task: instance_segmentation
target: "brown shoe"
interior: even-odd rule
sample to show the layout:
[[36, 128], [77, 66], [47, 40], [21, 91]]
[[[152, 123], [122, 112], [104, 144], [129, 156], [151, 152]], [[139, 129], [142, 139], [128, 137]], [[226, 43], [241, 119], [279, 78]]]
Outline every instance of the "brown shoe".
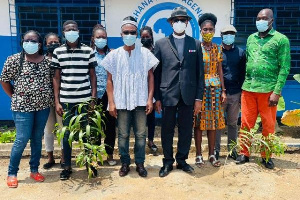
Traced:
[[119, 175], [120, 177], [124, 177], [125, 176], [129, 173], [130, 169], [129, 165], [125, 163], [123, 163], [122, 166], [119, 171]]
[[143, 177], [147, 177], [147, 172], [145, 168], [143, 163], [139, 164], [137, 164], [136, 171], [138, 172], [139, 176]]

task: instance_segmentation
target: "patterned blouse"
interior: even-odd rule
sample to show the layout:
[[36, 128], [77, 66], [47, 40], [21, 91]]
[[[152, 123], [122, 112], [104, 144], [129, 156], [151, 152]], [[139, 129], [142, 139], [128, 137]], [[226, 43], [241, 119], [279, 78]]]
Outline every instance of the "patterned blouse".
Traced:
[[29, 112], [42, 110], [47, 108], [53, 105], [54, 99], [53, 95], [52, 78], [52, 72], [50, 69], [51, 61], [45, 57], [40, 63], [35, 63], [27, 61], [24, 59], [22, 68], [20, 65], [20, 53], [8, 57], [5, 63], [0, 77], [0, 81], [7, 82], [13, 82], [13, 94], [11, 100], [11, 110], [21, 112]]

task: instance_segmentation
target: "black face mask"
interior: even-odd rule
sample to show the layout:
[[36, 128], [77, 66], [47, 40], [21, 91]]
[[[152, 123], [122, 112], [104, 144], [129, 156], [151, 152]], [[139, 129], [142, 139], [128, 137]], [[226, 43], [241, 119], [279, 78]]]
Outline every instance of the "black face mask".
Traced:
[[151, 47], [152, 45], [152, 38], [142, 38], [141, 40], [141, 44], [142, 43], [144, 47]]
[[51, 44], [46, 46], [47, 48], [47, 52], [49, 53], [53, 53], [54, 49], [60, 46], [60, 44], [58, 43], [53, 43]]

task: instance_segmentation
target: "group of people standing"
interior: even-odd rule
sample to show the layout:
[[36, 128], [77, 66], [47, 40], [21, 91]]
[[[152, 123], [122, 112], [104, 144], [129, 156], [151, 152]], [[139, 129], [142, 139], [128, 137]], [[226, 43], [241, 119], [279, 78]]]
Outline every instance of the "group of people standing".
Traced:
[[[253, 128], [258, 114], [262, 116], [263, 135], [274, 133], [276, 116], [276, 106], [290, 68], [289, 42], [287, 37], [272, 29], [273, 11], [265, 8], [258, 13], [256, 24], [258, 31], [248, 38], [246, 52], [234, 45], [236, 30], [232, 25], [224, 26], [221, 30], [222, 44], [218, 45], [212, 42], [218, 17], [210, 13], [203, 14], [198, 21], [201, 30], [202, 42], [187, 35], [185, 31], [190, 19], [185, 8], [179, 7], [173, 10], [168, 20], [173, 29], [173, 34], [159, 40], [154, 44], [152, 31], [150, 27], [137, 28], [137, 21], [131, 16], [124, 18], [121, 25], [121, 36], [125, 45], [110, 51], [107, 42], [107, 33], [101, 25], [96, 25], [93, 29], [90, 46], [81, 43], [79, 39], [79, 30], [76, 21], [68, 20], [63, 25], [63, 33], [67, 43], [62, 44], [57, 34], [51, 33], [45, 36], [44, 41], [38, 32], [32, 30], [25, 33], [22, 39], [22, 52], [9, 57], [5, 63], [0, 79], [3, 89], [12, 98], [11, 107], [17, 131], [17, 136], [11, 152], [7, 181], [9, 187], [18, 187], [17, 172], [23, 151], [29, 139], [31, 144], [30, 177], [39, 182], [45, 179], [38, 171], [41, 154], [42, 138], [45, 132], [46, 149], [49, 159], [43, 168], [48, 169], [54, 165], [53, 146], [54, 137], [52, 131], [55, 121], [66, 127], [76, 113], [76, 104], [92, 100], [106, 108], [105, 144], [108, 155], [107, 161], [111, 166], [116, 164], [113, 155], [117, 126], [118, 134], [118, 147], [121, 160], [120, 176], [125, 176], [130, 172], [129, 138], [131, 125], [135, 136], [134, 155], [137, 173], [142, 177], [148, 176], [145, 166], [146, 127], [148, 123], [148, 145], [154, 153], [158, 149], [154, 143], [155, 111], [162, 114], [161, 140], [164, 158], [162, 167], [159, 172], [159, 177], [166, 177], [173, 169], [173, 165], [176, 159], [176, 168], [191, 174], [194, 170], [186, 161], [188, 157], [194, 129], [196, 152], [195, 165], [201, 168], [204, 164], [201, 147], [203, 130], [207, 132], [209, 151], [208, 161], [215, 167], [222, 165], [219, 160], [221, 129], [225, 128], [225, 114], [228, 127], [228, 145], [238, 137], [237, 123], [241, 100], [242, 119], [241, 128], [248, 130]], [[63, 137], [61, 163], [63, 170], [60, 175], [61, 180], [69, 179], [72, 172], [71, 163], [72, 147], [68, 143], [69, 134], [68, 130]], [[239, 165], [249, 161], [249, 153], [245, 147], [241, 152], [234, 152], [231, 156]], [[177, 152], [174, 159], [173, 150], [173, 138], [176, 122], [178, 126], [178, 135]], [[271, 159], [266, 161], [262, 151], [262, 163], [269, 169], [275, 168]], [[142, 45], [136, 44], [139, 30]], [[61, 123], [61, 117], [66, 110], [68, 114]], [[47, 49], [47, 54], [42, 53], [44, 43]], [[97, 176], [97, 170], [93, 168], [93, 175]]]

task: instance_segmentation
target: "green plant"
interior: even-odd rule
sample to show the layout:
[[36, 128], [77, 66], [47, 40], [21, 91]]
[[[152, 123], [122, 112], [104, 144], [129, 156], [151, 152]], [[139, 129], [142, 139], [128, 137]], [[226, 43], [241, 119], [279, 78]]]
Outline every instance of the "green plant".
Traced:
[[[71, 147], [74, 141], [78, 141], [79, 142], [73, 146], [80, 149], [79, 155], [76, 155], [76, 164], [80, 167], [86, 166], [88, 170], [88, 177], [90, 178], [94, 175], [92, 169], [91, 171], [91, 166], [96, 167], [98, 166], [98, 161], [103, 165], [103, 156], [107, 156], [105, 149], [105, 144], [99, 145], [101, 146], [95, 144], [99, 140], [100, 134], [104, 139], [105, 135], [103, 129], [104, 123], [103, 118], [105, 117], [102, 109], [102, 105], [91, 105], [88, 101], [77, 105], [76, 107], [77, 115], [71, 117], [70, 121], [68, 125], [61, 128], [56, 123], [56, 131], [57, 137], [59, 144], [62, 139], [67, 131], [71, 132], [68, 140]], [[69, 112], [64, 112], [63, 117], [63, 121], [69, 116]], [[89, 112], [83, 112], [87, 110]]]
[[[261, 134], [257, 134], [257, 130], [253, 129], [249, 130], [251, 131], [241, 130], [240, 132], [240, 136], [237, 140], [237, 142], [232, 142], [230, 145], [230, 150], [225, 160], [225, 162], [224, 169], [229, 155], [233, 155], [232, 154], [235, 149], [238, 153], [243, 147], [247, 147], [246, 148], [250, 154], [253, 153], [258, 153], [265, 152], [265, 157], [267, 162], [270, 159], [272, 154], [274, 154], [277, 156], [284, 155], [285, 150], [287, 149], [287, 145], [281, 141], [280, 137], [275, 135], [276, 134], [269, 134], [268, 136], [264, 136]], [[223, 177], [224, 175], [224, 171], [223, 172]]]
[[0, 143], [11, 143], [15, 141], [16, 135], [16, 129], [12, 130], [8, 130], [4, 132], [0, 132]]

